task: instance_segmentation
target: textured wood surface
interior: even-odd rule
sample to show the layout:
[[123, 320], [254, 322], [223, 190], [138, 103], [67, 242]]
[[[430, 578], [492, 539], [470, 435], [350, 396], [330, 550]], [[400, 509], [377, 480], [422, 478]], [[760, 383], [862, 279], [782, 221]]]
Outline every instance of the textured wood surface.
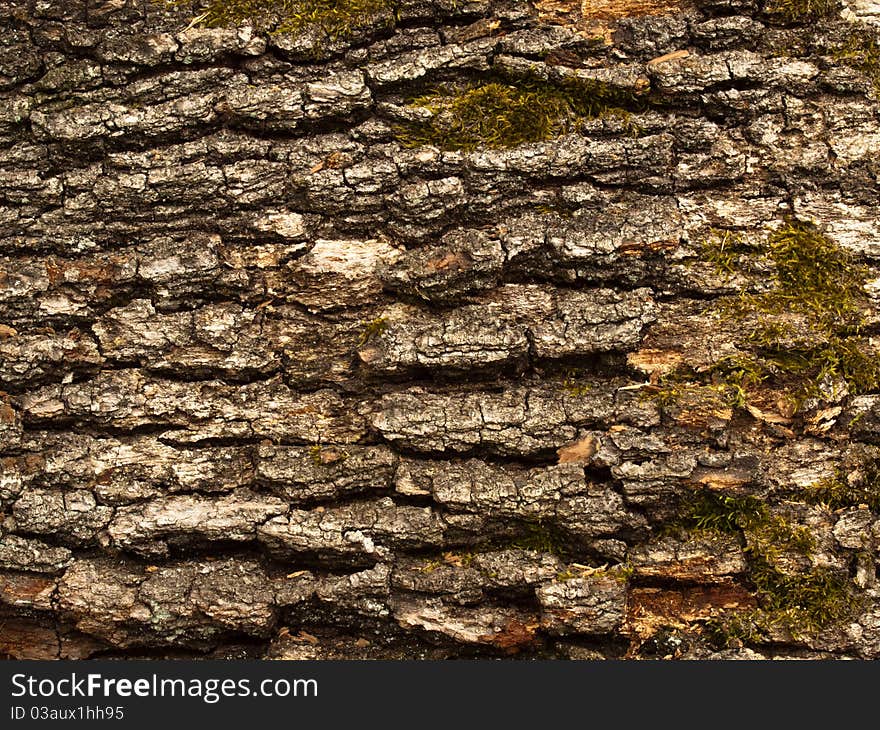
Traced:
[[[392, 25], [383, 17], [342, 37], [272, 32], [271, 21], [215, 29], [193, 23], [201, 7], [123, 0], [7, 0], [1, 3], [0, 135], [0, 651], [12, 657], [181, 656], [294, 658], [877, 656], [880, 652], [880, 593], [875, 587], [876, 540], [880, 532], [880, 393], [829, 371], [805, 399], [783, 371], [769, 372], [734, 398], [717, 365], [762, 354], [752, 335], [768, 323], [760, 312], [726, 316], [723, 302], [773, 289], [775, 264], [761, 253], [786, 220], [809, 221], [860, 270], [858, 348], [873, 359], [880, 292], [877, 93], [869, 64], [841, 54], [852, 34], [873, 32], [871, 6], [843, 7], [820, 21], [786, 19], [748, 0], [707, 0], [683, 6], [652, 3], [400, 2]], [[419, 113], [410, 100], [438, 86], [526, 72], [545, 79], [595, 80], [627, 94], [632, 108], [586, 121], [571, 133], [522, 146], [461, 151], [401, 145], [398, 128]], [[707, 243], [726, 231], [745, 243], [734, 265], [720, 268]], [[771, 317], [803, 340], [822, 340], [796, 305]], [[820, 617], [810, 590], [837, 601]], [[821, 498], [823, 483], [847, 491], [844, 499]]]

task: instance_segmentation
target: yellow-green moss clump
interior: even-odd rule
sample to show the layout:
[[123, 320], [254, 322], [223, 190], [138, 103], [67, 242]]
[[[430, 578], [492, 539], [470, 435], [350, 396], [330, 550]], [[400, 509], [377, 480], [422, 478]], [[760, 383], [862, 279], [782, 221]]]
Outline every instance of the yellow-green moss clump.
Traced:
[[778, 16], [788, 22], [804, 22], [829, 16], [837, 12], [840, 6], [838, 0], [770, 0], [765, 4], [764, 11], [772, 15]]
[[766, 519], [752, 526], [748, 532], [749, 544], [746, 551], [749, 561], [749, 577], [754, 586], [762, 613], [755, 618], [758, 626], [771, 625], [784, 628], [794, 635], [806, 633], [811, 634], [840, 622], [852, 615], [857, 607], [858, 598], [848, 577], [840, 572], [825, 568], [816, 568], [796, 572], [784, 571], [779, 568], [784, 553], [795, 553], [808, 557], [815, 548], [814, 538], [806, 527], [792, 525], [778, 515], [769, 515]]
[[[301, 32], [316, 27], [331, 37], [343, 37], [381, 17], [390, 18], [398, 5], [397, 0], [211, 0], [201, 16], [201, 22], [210, 27], [234, 26], [248, 21], [274, 23], [276, 32], [285, 33]], [[178, 0], [170, 0], [174, 4], [183, 4]]]
[[723, 382], [707, 384], [689, 382], [688, 376], [673, 372], [661, 379], [659, 386], [644, 388], [642, 392], [646, 398], [654, 401], [664, 414], [670, 415], [673, 420], [683, 422], [700, 422], [717, 418], [729, 420], [732, 412], [726, 414], [724, 410], [745, 407], [748, 395], [740, 381], [729, 375]]
[[770, 641], [774, 630], [783, 630], [796, 639], [817, 633], [851, 619], [862, 605], [862, 600], [846, 577], [832, 570], [820, 568], [804, 574], [785, 574], [769, 564], [753, 562], [750, 575], [761, 609], [729, 614], [705, 623], [704, 634], [711, 643], [719, 647], [729, 647], [744, 643], [760, 644]]
[[852, 68], [859, 70], [872, 80], [876, 93], [880, 95], [880, 37], [876, 33], [854, 31], [848, 34], [848, 38], [844, 44], [831, 50], [831, 54], [834, 59]]
[[630, 93], [597, 81], [571, 79], [555, 84], [528, 77], [514, 80], [493, 80], [463, 88], [443, 87], [413, 100], [411, 105], [430, 110], [430, 119], [399, 125], [396, 135], [403, 145], [410, 147], [433, 145], [445, 150], [473, 150], [480, 147], [497, 148], [510, 148], [526, 143], [544, 141], [576, 130], [583, 121], [607, 114], [628, 115], [623, 107], [633, 104], [634, 98]]
[[746, 538], [749, 575], [760, 610], [737, 614], [711, 624], [709, 634], [725, 643], [732, 639], [761, 642], [772, 628], [781, 628], [793, 635], [811, 634], [851, 617], [858, 607], [860, 599], [846, 576], [824, 567], [798, 572], [783, 571], [781, 567], [784, 554], [797, 554], [808, 557], [815, 548], [815, 541], [807, 528], [791, 524], [781, 516], [772, 513], [764, 502], [753, 496], [733, 496], [702, 490], [689, 495], [682, 503], [677, 523], [680, 528], [743, 534]]
[[[773, 270], [773, 289], [759, 294], [743, 294], [740, 298], [723, 302], [720, 309], [723, 315], [748, 320], [753, 328], [747, 343], [754, 352], [750, 357], [737, 357], [735, 362], [719, 362], [712, 372], [726, 381], [746, 387], [772, 380], [798, 404], [817, 394], [824, 383], [842, 379], [854, 395], [880, 388], [880, 361], [862, 333], [867, 297], [863, 287], [866, 271], [854, 262], [850, 254], [820, 233], [812, 224], [791, 219], [770, 235], [766, 250], [760, 254]], [[703, 247], [701, 255], [721, 271], [734, 272], [748, 251], [740, 240], [714, 242]]]
[[825, 237], [811, 224], [791, 219], [771, 235], [769, 242], [769, 255], [775, 265], [775, 276], [778, 287], [776, 292], [764, 297], [765, 305], [771, 309], [800, 311], [809, 314], [823, 328], [841, 328], [858, 326], [860, 322], [858, 302], [864, 299], [863, 284], [865, 272], [856, 265], [848, 253]]
[[552, 554], [558, 556], [567, 556], [571, 551], [572, 545], [569, 536], [563, 531], [554, 525], [539, 520], [522, 523], [521, 534], [513, 539], [504, 547], [509, 547], [535, 551]]
[[362, 322], [363, 326], [358, 343], [359, 348], [368, 342], [382, 335], [388, 328], [389, 324], [387, 319], [382, 316], [371, 321]]
[[818, 568], [803, 574], [787, 574], [780, 571], [773, 565], [764, 561], [753, 560], [750, 575], [764, 613], [761, 618], [773, 625], [787, 629], [792, 635], [811, 634], [850, 618], [858, 608], [859, 601], [850, 581], [839, 573], [826, 568]]
[[768, 510], [766, 504], [759, 499], [752, 496], [733, 496], [720, 494], [706, 490], [700, 490], [689, 494], [682, 502], [679, 511], [679, 522], [683, 528], [729, 533], [747, 529], [764, 522], [768, 519]]
[[861, 471], [846, 473], [841, 469], [832, 476], [817, 482], [806, 489], [804, 495], [805, 501], [815, 504], [822, 504], [834, 510], [846, 507], [856, 506], [864, 504], [874, 511], [880, 511], [880, 465], [870, 460]]
[[754, 253], [753, 249], [747, 245], [742, 235], [728, 230], [713, 229], [700, 245], [700, 255], [702, 259], [714, 265], [718, 274], [728, 277], [733, 275], [737, 270], [743, 256]]
[[575, 397], [580, 397], [588, 395], [594, 390], [594, 383], [586, 377], [586, 373], [582, 370], [578, 369], [570, 368], [563, 373], [562, 387], [564, 392]]

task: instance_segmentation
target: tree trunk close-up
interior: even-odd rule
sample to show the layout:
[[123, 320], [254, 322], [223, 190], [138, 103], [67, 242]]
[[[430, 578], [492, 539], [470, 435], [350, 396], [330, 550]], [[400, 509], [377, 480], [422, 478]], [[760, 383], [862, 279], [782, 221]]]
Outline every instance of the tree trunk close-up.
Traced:
[[0, 655], [7, 658], [422, 659], [466, 658], [655, 659], [875, 658], [880, 652], [880, 225], [880, 5], [868, 0], [292, 0], [0, 0], [0, 381]]

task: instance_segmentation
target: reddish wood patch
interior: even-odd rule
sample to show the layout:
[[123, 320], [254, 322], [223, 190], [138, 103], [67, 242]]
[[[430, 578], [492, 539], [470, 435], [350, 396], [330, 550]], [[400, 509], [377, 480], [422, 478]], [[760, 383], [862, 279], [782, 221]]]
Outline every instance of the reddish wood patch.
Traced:
[[637, 637], [644, 639], [651, 636], [662, 627], [687, 629], [695, 621], [708, 619], [726, 610], [749, 608], [756, 605], [754, 596], [741, 586], [733, 583], [708, 586], [685, 587], [675, 590], [656, 588], [639, 588], [631, 590], [629, 597], [627, 622], [630, 632]]

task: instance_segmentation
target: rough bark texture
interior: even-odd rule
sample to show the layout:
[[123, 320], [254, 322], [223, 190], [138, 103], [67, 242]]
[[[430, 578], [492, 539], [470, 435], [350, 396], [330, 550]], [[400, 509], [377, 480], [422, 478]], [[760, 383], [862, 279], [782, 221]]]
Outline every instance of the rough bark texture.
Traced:
[[[755, 386], [744, 402], [730, 403], [706, 375], [718, 361], [750, 351], [751, 324], [718, 314], [717, 299], [766, 285], [768, 269], [721, 271], [700, 252], [713, 228], [743, 233], [759, 245], [788, 215], [810, 221], [866, 267], [864, 343], [872, 355], [880, 259], [877, 207], [878, 105], [871, 76], [828, 51], [877, 18], [878, 6], [857, 2], [818, 22], [789, 22], [748, 0], [702, 0], [694, 5], [408, 1], [400, 4], [393, 27], [381, 19], [343, 38], [273, 33], [266, 27], [208, 28], [190, 24], [200, 9], [134, 0], [2, 0], [0, 45], [0, 639], [0, 651], [14, 657], [172, 656], [339, 657], [874, 657], [880, 654], [880, 589], [875, 589], [877, 504], [831, 505], [802, 496], [822, 481], [870, 471], [880, 442], [880, 395], [831, 383], [793, 410], [781, 386]], [[406, 101], [442, 82], [526, 70], [547, 78], [597, 79], [633, 94], [630, 115], [603, 115], [558, 138], [511, 148], [465, 152], [400, 146], [394, 128], [414, 115]], [[762, 530], [770, 525], [775, 581], [827, 578], [848, 607], [803, 629], [760, 579]], [[730, 504], [764, 505], [763, 522], [716, 529], [680, 518], [694, 493]], [[661, 377], [684, 369], [692, 382], [672, 389]]]

